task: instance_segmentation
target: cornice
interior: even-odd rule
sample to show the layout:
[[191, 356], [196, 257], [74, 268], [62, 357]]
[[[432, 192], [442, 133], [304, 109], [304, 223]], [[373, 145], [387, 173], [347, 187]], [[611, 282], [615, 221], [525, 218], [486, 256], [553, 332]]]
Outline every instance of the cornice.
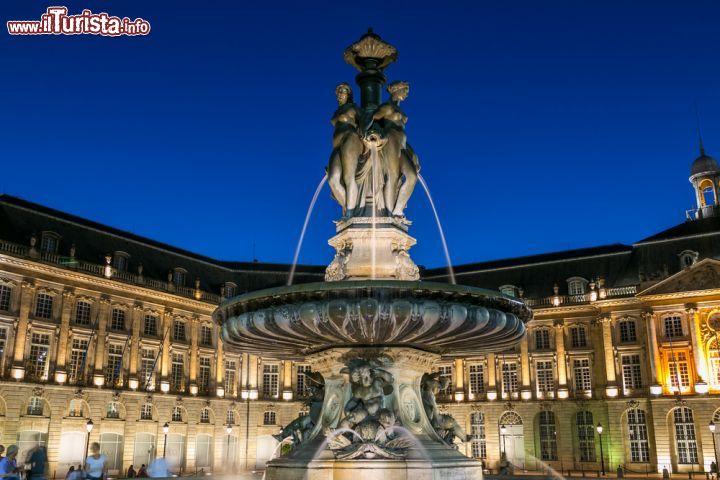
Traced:
[[93, 291], [100, 287], [121, 291], [126, 295], [149, 297], [161, 304], [173, 303], [185, 306], [195, 311], [200, 310], [210, 316], [215, 309], [215, 305], [180, 296], [171, 295], [151, 289], [128, 284], [105, 278], [90, 275], [75, 271], [63, 269], [49, 265], [0, 254], [0, 264], [10, 265], [28, 270], [32, 272], [49, 274], [62, 279], [78, 281], [89, 285]]

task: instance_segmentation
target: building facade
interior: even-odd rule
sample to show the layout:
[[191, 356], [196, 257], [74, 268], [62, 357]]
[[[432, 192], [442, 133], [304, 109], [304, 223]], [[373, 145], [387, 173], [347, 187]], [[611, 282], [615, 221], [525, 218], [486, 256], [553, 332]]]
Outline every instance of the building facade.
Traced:
[[[52, 471], [60, 475], [83, 460], [87, 441], [100, 441], [114, 475], [164, 455], [175, 473], [234, 471], [259, 468], [280, 450], [272, 436], [304, 408], [306, 364], [225, 351], [210, 314], [225, 297], [286, 283], [289, 266], [219, 261], [5, 195], [0, 197], [0, 444], [18, 443], [22, 455], [37, 444], [47, 445]], [[526, 339], [514, 350], [438, 364], [437, 369], [453, 380], [442, 396], [442, 408], [462, 422], [474, 439], [458, 448], [495, 469], [503, 452], [518, 469], [596, 470], [622, 467], [631, 472], [707, 471], [716, 457], [710, 423], [720, 424], [720, 244], [720, 169], [713, 159], [703, 153], [692, 165], [690, 181], [697, 194], [697, 206], [683, 223], [631, 245], [612, 245], [456, 267], [458, 283], [490, 288], [524, 299], [535, 311]], [[295, 282], [322, 281], [324, 267], [299, 266]], [[445, 270], [425, 270], [423, 279], [447, 281]]]

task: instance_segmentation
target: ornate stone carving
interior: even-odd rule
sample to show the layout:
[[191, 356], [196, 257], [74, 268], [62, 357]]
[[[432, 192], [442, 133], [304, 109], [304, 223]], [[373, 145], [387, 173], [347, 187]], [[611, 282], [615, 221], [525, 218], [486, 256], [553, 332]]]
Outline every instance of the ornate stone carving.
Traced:
[[350, 258], [350, 255], [352, 251], [352, 241], [343, 241], [336, 248], [336, 253], [334, 258], [326, 270], [325, 277], [325, 281], [339, 281], [347, 278], [347, 271], [346, 266]]
[[379, 36], [374, 34], [370, 28], [368, 33], [362, 36], [359, 40], [348, 47], [345, 51], [343, 57], [346, 62], [361, 71], [366, 70], [368, 67], [366, 60], [370, 59], [375, 60], [374, 67], [382, 70], [397, 59], [397, 52], [396, 48], [382, 40]]

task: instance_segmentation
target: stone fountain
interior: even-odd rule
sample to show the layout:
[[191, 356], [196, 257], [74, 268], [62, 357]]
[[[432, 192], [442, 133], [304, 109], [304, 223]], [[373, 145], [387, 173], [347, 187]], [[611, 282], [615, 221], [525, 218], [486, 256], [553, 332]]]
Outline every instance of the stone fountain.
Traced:
[[404, 210], [418, 177], [419, 159], [405, 137], [406, 117], [399, 106], [410, 90], [406, 82], [391, 82], [387, 88], [391, 98], [382, 104], [381, 91], [386, 82], [384, 71], [397, 57], [397, 50], [370, 31], [345, 50], [345, 61], [359, 70], [356, 80], [360, 88], [361, 106], [354, 104], [351, 86], [343, 82], [335, 89], [339, 106], [331, 120], [334, 126], [333, 149], [327, 171], [332, 194], [342, 208], [342, 217], [336, 223], [336, 234], [329, 242], [337, 251], [326, 271], [326, 281], [257, 291], [227, 300], [214, 312], [227, 350], [309, 363], [313, 371], [306, 376], [310, 392], [306, 411], [275, 436], [279, 441], [292, 436], [294, 449], [287, 455], [267, 463], [267, 480], [420, 479], [481, 479], [481, 463], [458, 452], [456, 443], [470, 440], [457, 421], [437, 407], [436, 395], [449, 381], [432, 370], [440, 361], [508, 349], [521, 341], [532, 312], [522, 301], [493, 291], [464, 286], [419, 281], [419, 270], [408, 253], [416, 240], [409, 235]]

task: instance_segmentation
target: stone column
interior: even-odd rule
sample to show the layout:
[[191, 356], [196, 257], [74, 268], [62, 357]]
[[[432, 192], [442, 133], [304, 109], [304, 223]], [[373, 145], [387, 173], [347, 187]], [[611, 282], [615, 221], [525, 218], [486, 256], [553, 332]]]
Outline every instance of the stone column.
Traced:
[[20, 306], [17, 327], [15, 334], [14, 353], [13, 360], [12, 377], [18, 380], [23, 379], [25, 375], [24, 358], [26, 341], [28, 333], [29, 317], [33, 299], [36, 289], [35, 285], [27, 281], [23, 281], [21, 287]]
[[293, 362], [289, 360], [285, 360], [280, 364], [282, 365], [283, 383], [282, 396], [283, 400], [292, 400], [293, 396], [292, 376], [293, 366]]
[[558, 398], [563, 399], [568, 397], [569, 393], [567, 385], [567, 370], [565, 350], [564, 339], [565, 341], [564, 332], [564, 322], [559, 320], [554, 322], [555, 330], [556, 354], [557, 360], [556, 358], [558, 377], [558, 383], [557, 394]]
[[488, 400], [493, 400], [497, 399], [496, 372], [496, 357], [495, 353], [489, 353], [487, 356], [487, 367], [488, 383], [487, 396]]
[[602, 327], [602, 334], [604, 355], [606, 379], [606, 387], [605, 392], [608, 397], [616, 397], [618, 394], [618, 390], [615, 366], [615, 359], [612, 338], [612, 319], [609, 315], [598, 319]]
[[464, 359], [456, 359], [454, 367], [455, 371], [455, 390], [454, 399], [459, 402], [464, 400], [466, 396], [464, 379], [465, 373]]
[[243, 353], [241, 356], [241, 367], [240, 371], [241, 397], [243, 399], [249, 398], [249, 354]]
[[522, 385], [520, 395], [523, 400], [528, 400], [532, 398], [532, 392], [530, 382], [530, 361], [528, 349], [528, 337], [526, 334], [522, 340], [520, 345], [521, 377]]
[[258, 391], [258, 370], [259, 358], [255, 355], [249, 355], [248, 385], [249, 389], [249, 399], [257, 399], [259, 394]]
[[161, 313], [160, 318], [161, 331], [158, 333], [163, 337], [160, 373], [160, 389], [163, 393], [167, 393], [170, 387], [169, 380], [169, 374], [171, 366], [170, 343], [171, 327], [173, 319], [172, 316], [173, 309], [168, 307]]
[[140, 334], [144, 318], [144, 311], [142, 303], [135, 303], [131, 311], [132, 319], [132, 333], [130, 353], [129, 374], [130, 379], [134, 379], [137, 383], [137, 378], [139, 355], [139, 348]]
[[190, 359], [189, 378], [190, 384], [189, 389], [190, 393], [194, 395], [197, 394], [198, 389], [197, 384], [197, 375], [199, 359], [198, 356], [198, 336], [200, 325], [199, 317], [196, 314], [190, 321], [191, 328], [190, 333], [191, 338]]
[[110, 306], [110, 301], [108, 296], [102, 296], [99, 303], [98, 323], [96, 333], [96, 341], [93, 382], [95, 386], [102, 386], [104, 383], [104, 375], [103, 371], [105, 351], [105, 345], [107, 341], [106, 334], [106, 329]]
[[61, 320], [57, 351], [55, 379], [57, 383], [62, 384], [67, 381], [66, 363], [68, 339], [69, 339], [69, 326], [72, 309], [74, 303], [75, 297], [73, 289], [68, 288], [63, 291], [63, 302], [61, 314]]
[[218, 338], [217, 346], [216, 365], [216, 391], [217, 395], [222, 397], [225, 394], [224, 389], [224, 357], [223, 342]]
[[650, 393], [654, 395], [660, 395], [662, 392], [662, 383], [658, 368], [660, 364], [659, 350], [657, 338], [657, 333], [655, 323], [655, 316], [650, 312], [644, 312], [642, 316], [644, 320], [644, 325], [646, 329], [647, 344], [651, 378], [650, 379]]
[[704, 349], [698, 338], [702, 338], [700, 332], [701, 316], [699, 310], [694, 306], [688, 305], [686, 308], [688, 324], [691, 339], [691, 343], [694, 357], [696, 377], [695, 386], [695, 392], [699, 394], [704, 394], [708, 392], [708, 386], [707, 382], [708, 376], [708, 368], [705, 358]]

